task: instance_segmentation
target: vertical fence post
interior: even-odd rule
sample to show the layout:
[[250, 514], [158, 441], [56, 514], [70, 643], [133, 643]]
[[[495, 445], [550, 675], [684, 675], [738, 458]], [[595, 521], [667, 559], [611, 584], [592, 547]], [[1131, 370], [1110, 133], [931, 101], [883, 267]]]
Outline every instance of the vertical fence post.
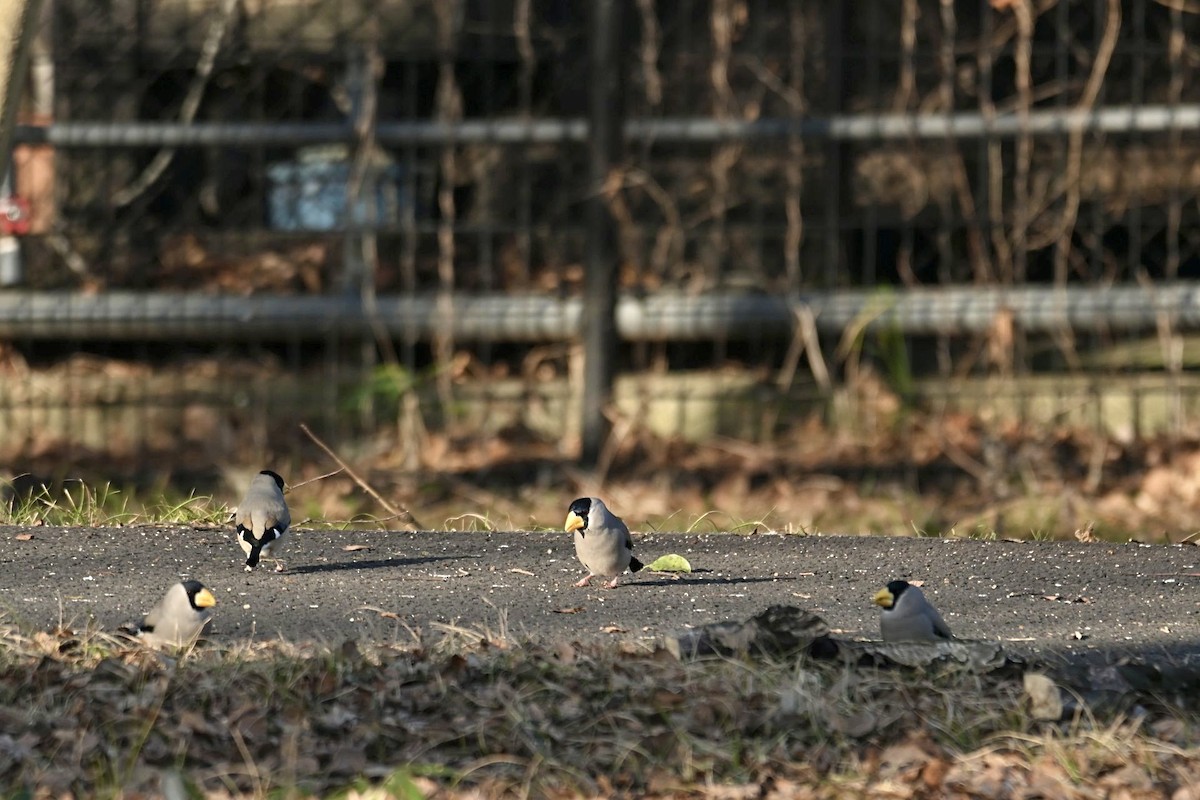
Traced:
[[584, 364], [581, 410], [581, 462], [594, 467], [609, 431], [609, 423], [603, 413], [610, 400], [614, 381], [618, 341], [615, 320], [618, 266], [614, 224], [605, 195], [612, 171], [619, 166], [622, 141], [623, 74], [625, 67], [621, 60], [621, 0], [592, 0], [589, 12], [589, 93], [588, 192], [586, 204], [586, 252], [582, 325]]
[[40, 0], [0, 0], [0, 103], [0, 182], [8, 175], [11, 159], [10, 155], [13, 130], [24, 81], [24, 71], [31, 43], [35, 35], [40, 14]]

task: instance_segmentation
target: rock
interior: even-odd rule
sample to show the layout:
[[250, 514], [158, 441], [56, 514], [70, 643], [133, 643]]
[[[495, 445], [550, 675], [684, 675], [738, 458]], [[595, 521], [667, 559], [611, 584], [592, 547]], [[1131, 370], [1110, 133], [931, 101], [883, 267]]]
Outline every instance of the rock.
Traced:
[[696, 628], [684, 630], [667, 636], [664, 646], [678, 659], [683, 660], [703, 657], [754, 654], [777, 656], [790, 656], [806, 652], [821, 656], [836, 652], [836, 646], [829, 640], [827, 623], [816, 614], [793, 606], [775, 605], [744, 621], [731, 621], [712, 623]]
[[1020, 661], [1010, 656], [999, 642], [957, 639], [937, 642], [892, 642], [835, 640], [844, 658], [855, 658], [858, 662], [882, 666], [895, 665], [913, 667], [928, 667], [940, 664], [962, 664], [975, 672], [986, 673], [1020, 665]]
[[1063, 715], [1064, 707], [1060, 690], [1056, 683], [1045, 674], [1036, 672], [1027, 672], [1023, 679], [1024, 692], [1029, 702], [1030, 714], [1035, 719], [1046, 721], [1058, 721]]
[[861, 665], [925, 667], [941, 664], [963, 665], [976, 672], [987, 673], [1022, 663], [1009, 656], [998, 642], [963, 640], [959, 639], [932, 643], [898, 643], [851, 641], [830, 637], [826, 623], [819, 615], [797, 607], [776, 605], [744, 621], [725, 621], [677, 632], [666, 637], [665, 647], [674, 657], [681, 660], [706, 657], [753, 654], [788, 657], [803, 654], [816, 658], [827, 659], [838, 657]]

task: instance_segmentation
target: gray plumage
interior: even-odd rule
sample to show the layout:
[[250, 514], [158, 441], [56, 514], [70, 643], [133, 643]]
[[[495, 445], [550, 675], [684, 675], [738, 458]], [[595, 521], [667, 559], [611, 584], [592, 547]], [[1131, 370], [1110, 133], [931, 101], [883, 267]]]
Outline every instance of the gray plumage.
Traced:
[[211, 619], [213, 607], [216, 603], [215, 596], [198, 581], [191, 580], [173, 585], [139, 624], [127, 627], [126, 631], [151, 646], [176, 648], [189, 646], [201, 636]]
[[290, 514], [283, 493], [284, 481], [278, 474], [266, 469], [255, 476], [237, 509], [236, 520], [238, 541], [246, 556], [245, 571], [252, 571], [263, 557], [272, 556], [276, 559], [276, 571], [283, 571], [283, 564], [277, 559], [290, 523]]
[[889, 642], [934, 642], [955, 638], [940, 614], [926, 599], [920, 588], [901, 580], [891, 582], [874, 596], [874, 602], [881, 607], [880, 628], [882, 639]]
[[618, 584], [618, 577], [628, 569], [633, 572], [641, 570], [643, 565], [632, 553], [632, 540], [626, 524], [611, 512], [599, 498], [578, 498], [571, 504], [565, 523], [565, 530], [574, 532], [574, 542], [577, 558], [590, 573], [574, 585], [581, 587], [588, 586], [593, 577], [611, 577], [604, 588], [615, 588]]

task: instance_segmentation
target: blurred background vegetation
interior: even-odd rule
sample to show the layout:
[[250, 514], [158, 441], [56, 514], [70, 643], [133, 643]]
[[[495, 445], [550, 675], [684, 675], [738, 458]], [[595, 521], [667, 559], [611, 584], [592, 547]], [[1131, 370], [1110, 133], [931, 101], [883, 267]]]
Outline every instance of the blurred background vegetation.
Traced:
[[[1101, 534], [1180, 541], [1200, 528], [1196, 364], [1200, 362], [1200, 12], [1188, 3], [1105, 0], [880, 1], [614, 0], [593, 4], [539, 0], [44, 0], [31, 32], [0, 258], [0, 463], [10, 477], [30, 472], [59, 487], [74, 479], [119, 487], [126, 497], [208, 495], [233, 500], [253, 471], [271, 465], [296, 483], [334, 468], [298, 425], [304, 422], [386, 497], [408, 506], [424, 524], [555, 525], [576, 492], [603, 491], [634, 525], [903, 533], [1066, 537], [1092, 520]], [[582, 461], [596, 342], [583, 336], [589, 314], [610, 312], [594, 288], [599, 269], [616, 289], [613, 391], [601, 384], [605, 439]], [[303, 487], [294, 501], [315, 519], [387, 516], [345, 473]], [[618, 130], [617, 145], [601, 153], [592, 130]]]

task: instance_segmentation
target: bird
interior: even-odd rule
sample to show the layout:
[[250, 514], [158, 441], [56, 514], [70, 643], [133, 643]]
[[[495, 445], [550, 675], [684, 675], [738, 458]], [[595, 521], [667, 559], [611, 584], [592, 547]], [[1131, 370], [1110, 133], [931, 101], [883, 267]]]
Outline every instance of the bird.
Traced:
[[141, 622], [123, 627], [123, 631], [150, 645], [160, 647], [185, 647], [193, 643], [201, 636], [212, 617], [212, 608], [217, 603], [214, 595], [200, 581], [188, 580], [171, 586], [164, 595]]
[[890, 642], [933, 642], [954, 639], [952, 632], [940, 614], [926, 599], [920, 588], [903, 580], [893, 580], [875, 594], [873, 600], [882, 610], [880, 616], [880, 629], [883, 640]]
[[245, 569], [249, 573], [257, 566], [261, 558], [270, 555], [275, 555], [277, 573], [285, 568], [277, 556], [290, 523], [290, 515], [283, 493], [284, 479], [272, 470], [262, 470], [252, 481], [236, 512], [237, 539], [246, 556]]
[[618, 584], [618, 578], [627, 568], [635, 574], [645, 566], [632, 554], [632, 540], [626, 524], [611, 512], [598, 497], [577, 498], [571, 503], [565, 523], [565, 531], [574, 531], [574, 541], [577, 558], [590, 573], [574, 585], [578, 587], [587, 587], [593, 577], [611, 577], [604, 588], [615, 588]]

